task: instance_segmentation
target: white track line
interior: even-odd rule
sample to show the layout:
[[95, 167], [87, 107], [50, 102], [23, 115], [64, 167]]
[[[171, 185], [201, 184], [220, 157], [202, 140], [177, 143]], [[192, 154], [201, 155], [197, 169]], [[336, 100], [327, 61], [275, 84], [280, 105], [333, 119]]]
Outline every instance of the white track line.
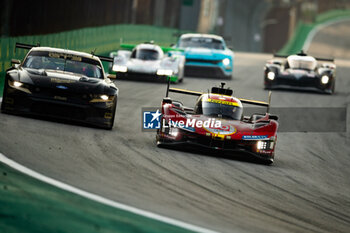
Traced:
[[30, 169], [8, 158], [0, 152], [0, 161], [13, 168], [27, 175], [39, 180], [67, 191], [81, 196], [100, 203], [120, 209], [158, 221], [169, 224], [188, 230], [203, 233], [217, 233], [217, 232], [186, 223], [178, 220], [173, 219], [150, 212], [110, 200], [100, 196], [84, 191], [64, 183], [45, 176]]
[[340, 19], [336, 19], [319, 25], [313, 28], [309, 33], [306, 40], [305, 41], [303, 47], [303, 49], [306, 53], [309, 48], [314, 37], [318, 31], [332, 24], [333, 24], [345, 21], [349, 21], [350, 19], [350, 18], [342, 18]]

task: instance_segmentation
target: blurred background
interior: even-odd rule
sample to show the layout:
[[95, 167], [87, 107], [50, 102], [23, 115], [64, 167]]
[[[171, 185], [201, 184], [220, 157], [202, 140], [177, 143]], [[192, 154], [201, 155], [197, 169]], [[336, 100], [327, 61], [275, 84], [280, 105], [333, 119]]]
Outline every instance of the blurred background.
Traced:
[[[50, 46], [90, 52], [95, 49], [97, 54], [106, 54], [110, 51], [117, 49], [120, 43], [138, 43], [153, 40], [158, 44], [168, 46], [176, 41], [179, 35], [185, 32], [193, 32], [212, 33], [221, 35], [226, 39], [227, 45], [235, 51], [258, 52], [269, 53], [278, 52], [287, 54], [295, 52], [301, 49], [310, 31], [318, 25], [330, 21], [350, 16], [350, 0], [165, 0], [62, 0], [58, 1], [36, 0], [2, 0], [0, 10], [1, 23], [0, 28], [1, 43], [0, 58], [0, 73], [10, 66], [10, 60], [14, 55], [14, 42], [31, 43], [39, 43], [43, 46]], [[26, 51], [19, 51], [18, 56], [23, 56]]]
[[63, 0], [54, 2], [43, 0], [28, 1], [24, 0], [1, 0], [1, 15], [0, 36], [7, 37], [55, 33], [89, 27], [98, 27], [107, 25], [126, 24], [133, 24], [157, 26], [190, 31], [196, 31], [204, 33], [214, 33], [224, 36], [230, 46], [239, 51], [266, 52], [272, 52], [281, 49], [291, 37], [300, 23], [316, 23], [319, 15], [332, 10], [337, 10], [338, 15], [350, 8], [350, 1], [346, 0], [232, 0], [119, 0]]

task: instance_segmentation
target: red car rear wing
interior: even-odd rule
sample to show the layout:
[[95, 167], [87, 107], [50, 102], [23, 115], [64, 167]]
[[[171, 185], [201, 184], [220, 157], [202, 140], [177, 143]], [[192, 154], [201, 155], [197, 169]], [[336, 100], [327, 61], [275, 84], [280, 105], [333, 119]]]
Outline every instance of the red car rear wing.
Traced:
[[[267, 112], [269, 112], [270, 105], [271, 99], [271, 91], [269, 91], [268, 100], [268, 102], [260, 101], [256, 100], [252, 100], [248, 99], [238, 98], [242, 103], [254, 105], [267, 107]], [[201, 92], [188, 90], [177, 88], [169, 88], [169, 82], [168, 84], [166, 96], [167, 98], [168, 96], [168, 92], [172, 92], [177, 93], [190, 95], [199, 96], [200, 96], [206, 93]]]

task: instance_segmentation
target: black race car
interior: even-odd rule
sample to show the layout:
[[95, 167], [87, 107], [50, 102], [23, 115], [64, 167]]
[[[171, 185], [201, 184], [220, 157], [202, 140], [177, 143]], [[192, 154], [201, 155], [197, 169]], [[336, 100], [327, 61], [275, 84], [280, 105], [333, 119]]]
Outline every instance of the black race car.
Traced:
[[22, 62], [13, 59], [11, 68], [7, 70], [5, 80], [3, 98], [1, 106], [1, 111], [5, 113], [20, 114], [27, 114], [52, 117], [82, 122], [92, 125], [108, 129], [112, 129], [114, 122], [118, 93], [118, 89], [112, 81], [105, 75], [101, 61], [102, 60], [113, 62], [110, 58], [70, 50], [46, 47], [42, 47], [16, 43], [16, 48], [21, 48], [30, 49]]
[[322, 58], [316, 58], [308, 55], [301, 51], [300, 53], [293, 55], [286, 56], [280, 55], [274, 55], [274, 59], [268, 61], [264, 69], [264, 83], [265, 89], [279, 88], [296, 89], [318, 91], [330, 94], [334, 93], [336, 73], [336, 66], [334, 63], [334, 59]]

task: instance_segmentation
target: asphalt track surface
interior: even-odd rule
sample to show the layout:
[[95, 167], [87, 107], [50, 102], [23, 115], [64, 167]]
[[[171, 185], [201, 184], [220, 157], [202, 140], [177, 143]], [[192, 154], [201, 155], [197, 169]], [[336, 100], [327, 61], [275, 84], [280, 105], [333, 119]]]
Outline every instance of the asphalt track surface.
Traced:
[[[250, 160], [238, 159], [233, 157], [157, 148], [155, 142], [155, 133], [141, 132], [141, 107], [158, 107], [165, 93], [166, 84], [141, 82], [116, 81], [120, 91], [115, 127], [111, 131], [64, 123], [0, 114], [0, 152], [12, 159], [36, 171], [58, 180], [98, 195], [123, 203], [213, 230], [225, 232], [347, 232], [350, 228], [350, 136], [349, 132], [318, 133], [298, 132], [282, 132], [278, 134], [275, 162], [272, 166], [261, 165]], [[314, 93], [283, 91], [273, 91], [272, 107], [343, 107], [349, 105], [350, 69], [350, 61], [338, 60], [336, 92], [333, 96]], [[265, 62], [272, 55], [244, 53], [236, 53], [234, 79], [225, 81], [235, 90], [236, 96], [266, 101], [268, 92], [263, 89], [262, 68]], [[175, 86], [181, 88], [206, 91], [210, 86], [219, 84], [221, 80], [213, 79], [186, 78], [183, 83]], [[190, 96], [181, 96], [174, 94], [172, 96], [191, 106], [195, 99]]]

